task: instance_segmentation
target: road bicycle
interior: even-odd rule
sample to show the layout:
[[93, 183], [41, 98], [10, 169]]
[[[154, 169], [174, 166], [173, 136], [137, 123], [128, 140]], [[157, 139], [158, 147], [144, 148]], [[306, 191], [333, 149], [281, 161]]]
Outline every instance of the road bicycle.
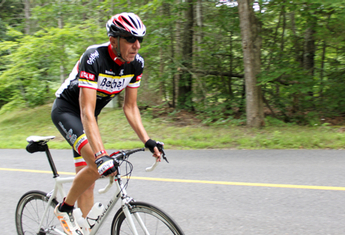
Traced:
[[[111, 224], [111, 235], [118, 235], [130, 234], [139, 235], [143, 234], [148, 235], [163, 235], [165, 234], [184, 235], [183, 231], [172, 218], [160, 209], [148, 203], [136, 201], [127, 195], [126, 189], [128, 185], [133, 166], [128, 160], [129, 156], [134, 153], [145, 150], [145, 148], [114, 152], [110, 156], [118, 161], [121, 164], [117, 168], [117, 175], [113, 177], [102, 177], [109, 180], [105, 188], [99, 190], [99, 193], [105, 193], [115, 184], [115, 190], [108, 203], [104, 204], [101, 211], [96, 218], [88, 217], [91, 212], [85, 218], [81, 217], [81, 212], [79, 208], [74, 209], [75, 217], [78, 215], [78, 221], [85, 235], [94, 235], [99, 229], [118, 201], [121, 201], [121, 206], [116, 212]], [[29, 143], [26, 149], [31, 153], [40, 151], [45, 152], [52, 171], [55, 182], [54, 189], [48, 193], [36, 190], [29, 191], [22, 196], [17, 205], [15, 215], [15, 222], [18, 235], [36, 234], [38, 235], [53, 234], [60, 234], [65, 235], [59, 221], [55, 216], [53, 212], [58, 203], [58, 192], [63, 199], [66, 195], [63, 186], [66, 183], [71, 183], [75, 177], [60, 177], [48, 147], [47, 142], [55, 137], [53, 136], [31, 136], [26, 139]], [[125, 165], [127, 173], [121, 177], [121, 165]], [[156, 167], [157, 162], [145, 169], [150, 172]], [[162, 147], [162, 155], [167, 162], [163, 148]], [[126, 177], [127, 182], [123, 182]]]

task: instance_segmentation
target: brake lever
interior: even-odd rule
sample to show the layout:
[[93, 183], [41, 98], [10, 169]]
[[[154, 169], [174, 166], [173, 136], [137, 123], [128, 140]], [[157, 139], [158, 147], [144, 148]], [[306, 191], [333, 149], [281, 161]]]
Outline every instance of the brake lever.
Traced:
[[[155, 161], [152, 166], [146, 168], [146, 172], [150, 172], [153, 171], [158, 164], [160, 162]], [[169, 163], [168, 159], [165, 157], [165, 153], [163, 149], [161, 149], [163, 148], [159, 149], [162, 154], [162, 158], [168, 163]]]
[[164, 144], [165, 143], [161, 142], [157, 141], [157, 147], [160, 153], [161, 151], [162, 155], [162, 158], [168, 163], [169, 163], [168, 159], [165, 157], [165, 153], [163, 148]]
[[169, 163], [168, 159], [165, 157], [165, 153], [163, 149], [161, 150], [162, 152], [162, 156], [164, 160], [168, 163]]

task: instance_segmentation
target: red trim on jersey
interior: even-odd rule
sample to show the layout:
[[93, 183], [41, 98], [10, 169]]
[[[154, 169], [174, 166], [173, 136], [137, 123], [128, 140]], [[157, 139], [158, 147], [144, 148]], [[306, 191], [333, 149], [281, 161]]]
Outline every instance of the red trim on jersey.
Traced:
[[86, 146], [84, 145], [88, 144], [88, 140], [87, 139], [83, 141], [78, 147], [77, 151], [80, 155], [81, 153], [80, 152], [83, 146]]
[[75, 167], [83, 166], [87, 166], [87, 164], [84, 160], [84, 162], [81, 162], [75, 163]]
[[110, 43], [108, 46], [108, 52], [111, 58], [114, 62], [120, 66], [124, 64], [126, 62], [121, 61], [114, 53], [112, 49], [112, 47]]
[[94, 90], [99, 90], [96, 88], [90, 87], [88, 86], [78, 85], [78, 87], [85, 88], [93, 89]]

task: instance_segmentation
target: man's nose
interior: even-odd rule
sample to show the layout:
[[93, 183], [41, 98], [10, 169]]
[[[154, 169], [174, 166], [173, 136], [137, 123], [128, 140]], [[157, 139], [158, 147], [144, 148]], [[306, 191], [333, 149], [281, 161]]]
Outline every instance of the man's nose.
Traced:
[[139, 40], [138, 39], [133, 43], [133, 47], [136, 49], [140, 49], [141, 46]]

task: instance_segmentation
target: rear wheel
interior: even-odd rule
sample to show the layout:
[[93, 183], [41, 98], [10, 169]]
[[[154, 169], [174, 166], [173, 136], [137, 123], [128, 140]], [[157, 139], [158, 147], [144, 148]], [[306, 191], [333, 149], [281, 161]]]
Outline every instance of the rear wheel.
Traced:
[[[58, 203], [55, 199], [53, 199], [51, 205], [48, 205], [49, 196], [48, 198], [45, 193], [40, 191], [30, 191], [23, 195], [19, 201], [17, 205], [15, 216], [16, 227], [18, 235], [26, 235], [31, 234], [35, 235], [37, 234], [41, 235], [50, 234], [60, 234], [54, 231], [55, 228], [59, 228], [60, 224], [59, 221], [54, 214], [54, 209]], [[39, 228], [40, 221], [47, 206], [49, 206], [46, 217], [43, 221], [42, 226]]]
[[[182, 235], [184, 234], [177, 224], [165, 213], [156, 207], [152, 205], [146, 203], [140, 202], [131, 202], [130, 205], [130, 212], [134, 221], [135, 226], [139, 235], [148, 234], [144, 232], [146, 228], [149, 234], [169, 235]], [[128, 221], [125, 216], [124, 212], [121, 207], [117, 212], [113, 220], [112, 224], [111, 235], [119, 235], [132, 234]], [[142, 223], [139, 222], [142, 221]]]

